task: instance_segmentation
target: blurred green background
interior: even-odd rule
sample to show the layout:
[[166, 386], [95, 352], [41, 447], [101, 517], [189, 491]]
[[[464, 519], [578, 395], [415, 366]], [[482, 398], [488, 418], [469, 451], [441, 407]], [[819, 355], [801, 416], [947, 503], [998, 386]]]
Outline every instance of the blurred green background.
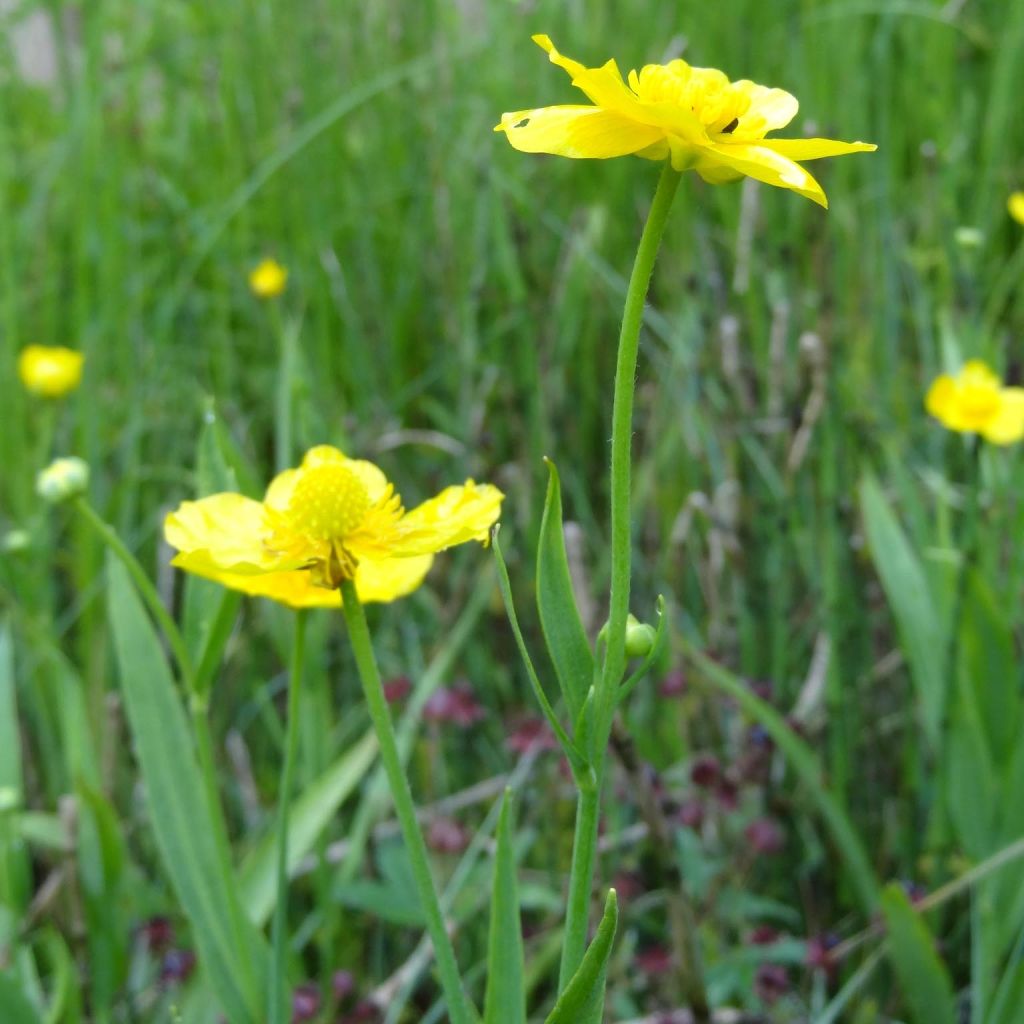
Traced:
[[[205, 423], [248, 491], [323, 440], [382, 465], [409, 505], [469, 475], [506, 491], [502, 538], [528, 634], [540, 635], [529, 603], [548, 455], [560, 468], [579, 584], [599, 627], [607, 575], [607, 460], [617, 316], [658, 167], [638, 159], [580, 162], [516, 154], [492, 129], [502, 111], [578, 100], [567, 79], [528, 38], [539, 30], [589, 66], [615, 56], [623, 69], [678, 56], [794, 92], [802, 109], [788, 132], [876, 142], [878, 153], [815, 164], [832, 210], [753, 183], [717, 188], [686, 178], [656, 271], [641, 352], [635, 443], [636, 615], [652, 618], [656, 594], [667, 595], [674, 638], [688, 637], [763, 691], [784, 715], [797, 707], [830, 791], [862, 837], [878, 876], [938, 887], [1022, 833], [1000, 818], [1019, 776], [995, 752], [953, 737], [967, 699], [942, 706], [950, 742], [922, 738], [921, 644], [976, 651], [971, 687], [999, 679], [1004, 721], [1020, 721], [1022, 462], [1016, 449], [971, 452], [924, 415], [923, 394], [934, 374], [979, 355], [1019, 382], [1024, 331], [1024, 230], [1006, 215], [1008, 193], [1024, 185], [1024, 4], [994, 0], [855, 2], [725, 0], [719, 4], [476, 0], [365, 3], [141, 0], [14, 2], [0, 6], [0, 507], [8, 750], [20, 736], [19, 803], [53, 831], [39, 847], [0, 815], [0, 848], [30, 852], [0, 873], [0, 969], [53, 981], [61, 962], [89, 1020], [166, 1020], [178, 990], [158, 982], [137, 928], [151, 914], [169, 915], [190, 946], [151, 842], [120, 710], [103, 596], [103, 548], [80, 522], [37, 502], [33, 476], [52, 454], [81, 454], [92, 467], [91, 497], [173, 602], [177, 591], [158, 537], [163, 512], [198, 491], [196, 446]], [[796, 1021], [815, 1017], [861, 964], [859, 950], [831, 972], [805, 965], [807, 936], [864, 928], [841, 861], [776, 751], [769, 781], [702, 836], [683, 828], [673, 848], [703, 899], [702, 942], [717, 1001]], [[413, 748], [416, 797], [425, 804], [510, 770], [507, 736], [531, 704], [485, 556], [464, 550], [443, 557], [417, 596], [373, 614], [385, 673], [415, 677], [440, 656], [438, 684], [467, 678], [487, 717], [467, 733], [429, 722]], [[280, 747], [288, 615], [260, 602], [244, 605], [213, 694], [214, 730], [232, 842], [241, 856], [270, 820]], [[364, 996], [406, 958], [414, 937], [367, 896], [397, 899], [372, 849], [351, 866], [362, 890], [322, 866], [296, 884], [294, 977], [322, 986], [326, 1015], [333, 972], [351, 969]], [[657, 674], [639, 688], [626, 717], [636, 745], [677, 805], [687, 799], [690, 762], [704, 752], [738, 764], [751, 722], [694, 683], [681, 699], [658, 695], [683, 662], [675, 641]], [[550, 946], [567, 864], [571, 795], [551, 754], [531, 768], [521, 812], [538, 1014], [551, 990]], [[980, 905], [958, 894], [931, 923], [972, 1024], [1019, 1024], [1021, 916], [979, 949]], [[337, 624], [326, 615], [313, 622], [302, 770], [308, 786], [367, 726]], [[657, 898], [635, 897], [609, 984], [612, 1020], [676, 1007], [670, 972], [639, 970], [638, 951], [665, 944]], [[83, 386], [66, 404], [45, 407], [19, 388], [16, 353], [30, 343], [71, 345], [87, 354]], [[81, 793], [85, 776], [117, 855], [81, 895], [82, 846], [61, 832], [62, 796]], [[886, 968], [871, 967], [832, 1020], [911, 1020]], [[760, 864], [744, 860], [744, 826], [763, 812], [786, 822], [785, 852]], [[318, 838], [321, 849], [384, 815], [361, 787]], [[248, 291], [248, 270], [270, 255], [291, 272], [282, 298], [261, 302]], [[967, 638], [949, 640], [965, 609], [955, 570], [969, 561], [980, 611]], [[645, 875], [647, 854], [634, 844], [606, 857], [601, 876]], [[786, 991], [773, 1001], [754, 990], [759, 966], [776, 961], [789, 969]], [[748, 940], [764, 919], [795, 938], [775, 956]], [[969, 843], [954, 809], [978, 802], [992, 831]], [[865, 471], [876, 474], [874, 533], [857, 495]], [[619, 787], [607, 830], [626, 829], [637, 817]], [[426, 1020], [432, 988], [426, 980], [401, 1018]], [[472, 920], [458, 941], [467, 963], [483, 949]], [[975, 487], [981, 500], [975, 540], [962, 527]], [[39, 904], [39, 887], [62, 871], [54, 897]], [[485, 810], [473, 803], [460, 820], [473, 831]]]

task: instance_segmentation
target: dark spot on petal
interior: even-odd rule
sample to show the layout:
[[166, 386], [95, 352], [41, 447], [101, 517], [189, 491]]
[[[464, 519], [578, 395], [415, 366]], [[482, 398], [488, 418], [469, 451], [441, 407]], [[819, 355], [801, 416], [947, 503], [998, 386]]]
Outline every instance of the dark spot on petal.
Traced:
[[530, 117], [525, 117], [511, 127], [516, 128], [523, 128], [527, 126], [530, 121]]
[[729, 134], [733, 133], [738, 126], [739, 122], [738, 118], [734, 118], [731, 122], [722, 129], [722, 134]]

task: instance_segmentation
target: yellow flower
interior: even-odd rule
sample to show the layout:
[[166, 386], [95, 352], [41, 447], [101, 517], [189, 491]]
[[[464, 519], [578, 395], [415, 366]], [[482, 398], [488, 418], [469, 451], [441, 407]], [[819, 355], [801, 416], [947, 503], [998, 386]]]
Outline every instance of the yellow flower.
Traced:
[[249, 283], [251, 291], [259, 298], [264, 299], [276, 298], [284, 292], [286, 286], [288, 274], [287, 269], [273, 259], [264, 259], [249, 273]]
[[1011, 194], [1008, 201], [1008, 209], [1011, 216], [1020, 224], [1024, 225], [1024, 192], [1017, 191]]
[[1014, 443], [1024, 438], [1024, 388], [1003, 386], [998, 376], [981, 360], [973, 360], [966, 363], [956, 376], [942, 375], [933, 382], [926, 397], [926, 410], [947, 428], [957, 432], [979, 434], [992, 443], [1003, 445]]
[[269, 597], [293, 607], [341, 606], [339, 588], [343, 579], [353, 579], [361, 602], [389, 602], [418, 588], [432, 563], [434, 553], [471, 540], [485, 542], [498, 516], [503, 495], [497, 488], [468, 481], [463, 486], [453, 486], [408, 512], [381, 470], [368, 461], [349, 459], [335, 448], [323, 444], [308, 451], [299, 468], [284, 471], [272, 480], [261, 503], [236, 493], [223, 493], [183, 504], [165, 519], [165, 537], [178, 552], [172, 564], [248, 594]]
[[786, 126], [798, 112], [798, 102], [790, 93], [744, 80], [732, 82], [718, 69], [692, 67], [680, 58], [663, 65], [647, 65], [624, 81], [614, 59], [599, 68], [589, 68], [560, 54], [545, 34], [532, 37], [594, 105], [555, 106], [505, 113], [495, 131], [504, 131], [513, 147], [524, 152], [552, 154], [575, 158], [607, 158], [631, 154], [658, 161], [670, 158], [676, 171], [695, 169], [708, 183], [719, 184], [748, 176], [771, 185], [791, 189], [827, 208], [827, 199], [818, 182], [796, 162], [877, 149], [863, 142], [848, 143], [826, 139], [766, 139], [766, 133]]
[[84, 358], [83, 354], [64, 347], [31, 345], [21, 351], [18, 362], [18, 372], [23, 385], [30, 393], [47, 398], [60, 398], [76, 389], [81, 381]]

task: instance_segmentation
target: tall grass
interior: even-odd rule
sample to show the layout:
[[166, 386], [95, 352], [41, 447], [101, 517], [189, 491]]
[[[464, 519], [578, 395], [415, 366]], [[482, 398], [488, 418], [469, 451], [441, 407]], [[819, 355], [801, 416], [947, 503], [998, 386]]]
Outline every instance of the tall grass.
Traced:
[[[605, 487], [616, 327], [629, 263], [658, 171], [644, 161], [576, 162], [521, 157], [490, 132], [503, 110], [575, 99], [569, 83], [528, 41], [539, 30], [591, 65], [614, 54], [623, 68], [676, 56], [789, 89], [802, 100], [797, 130], [879, 143], [878, 154], [820, 166], [832, 211], [753, 184], [714, 189], [686, 178], [655, 275], [642, 347], [636, 430], [634, 611], [651, 616], [657, 593], [669, 596], [673, 645], [659, 675], [682, 666], [682, 644], [697, 640], [738, 676], [771, 683], [771, 701], [785, 715], [814, 689], [805, 723], [831, 797], [866, 841], [876, 876], [936, 886], [1017, 836], [1010, 824], [968, 851], [947, 818], [941, 753], [927, 744], [905, 636], [866, 543], [858, 483], [870, 468], [914, 553], [948, 637], [971, 465], [964, 447], [924, 417], [921, 395], [935, 372], [978, 354], [1020, 378], [1024, 233], [1004, 215], [1007, 193], [1024, 183], [1024, 6], [1002, 0], [877, 2], [586, 3], [374, 3], [112, 0], [76, 5], [55, 1], [0, 14], [8, 29], [35, 6], [54, 18], [58, 76], [34, 85], [19, 74], [11, 31], [0, 32], [0, 531], [29, 530], [29, 546], [9, 545], [0, 563], [0, 601], [15, 668], [0, 663], [0, 691], [21, 721], [18, 793], [49, 841], [32, 843], [34, 879], [3, 876], [0, 966], [60, 934], [89, 1001], [119, 1021], [151, 988], [131, 927], [153, 913], [176, 912], [154, 851], [118, 701], [99, 540], [77, 520], [39, 507], [32, 479], [51, 451], [81, 454], [93, 467], [92, 498], [173, 603], [179, 599], [158, 534], [163, 510], [196, 492], [196, 439], [214, 417], [244, 491], [323, 440], [385, 464], [409, 506], [455, 476], [495, 480], [507, 493], [502, 539], [515, 591], [529, 591], [546, 476], [542, 455], [558, 462], [567, 516], [581, 525], [580, 585], [600, 594], [609, 571]], [[452, 554], [413, 600], [374, 614], [385, 675], [421, 677], [434, 658], [447, 658], [441, 681], [469, 678], [489, 717], [471, 734], [427, 725], [412, 743], [411, 760], [423, 803], [510, 769], [505, 735], [530, 698], [494, 588], [468, 556]], [[677, 852], [703, 895], [730, 892], [701, 918], [711, 990], [725, 1002], [748, 1002], [757, 953], [742, 945], [759, 912], [798, 936], [863, 928], [852, 879], [806, 796], [778, 762], [766, 806], [792, 823], [785, 868], [766, 863], [734, 875], [684, 832]], [[277, 607], [246, 603], [213, 691], [214, 734], [234, 853], [244, 855], [269, 826], [280, 753], [288, 624]], [[403, 896], [386, 841], [360, 847], [340, 877], [323, 863], [299, 881], [292, 974], [326, 982], [337, 967], [354, 968], [366, 993], [411, 952], [408, 933], [378, 919]], [[718, 698], [691, 693], [668, 709], [654, 679], [639, 687], [627, 717], [641, 754], [682, 794], [689, 759], [708, 748], [732, 757], [747, 720]], [[1022, 458], [1011, 450], [984, 453], [977, 566], [1015, 655], [1020, 641]], [[309, 786], [367, 726], [348, 651], [325, 644], [327, 624], [312, 620], [302, 722], [300, 788]], [[85, 920], [136, 966], [110, 972], [111, 998], [96, 995], [110, 953], [81, 939], [82, 892], [58, 885], [54, 903], [32, 904], [39, 882], [87, 863], [58, 812], [65, 794], [92, 794], [107, 828], [105, 873], [88, 898], [117, 898], [117, 914]], [[541, 842], [572, 814], [568, 790], [549, 804], [540, 788], [519, 802], [534, 954], [554, 928], [569, 850]], [[975, 1021], [1013, 1021], [1013, 981], [998, 989], [1008, 941], [970, 950], [987, 906], [958, 902], [934, 919], [958, 989], [975, 980]], [[17, 351], [29, 343], [70, 344], [86, 352], [85, 384], [66, 408], [44, 408], [21, 393], [15, 373]], [[629, 968], [631, 953], [658, 938], [657, 891], [626, 906], [615, 1020], [670, 1007]], [[387, 811], [366, 788], [331, 821], [317, 848], [369, 831]], [[246, 270], [269, 254], [291, 270], [285, 297], [262, 304], [247, 292]], [[486, 888], [470, 867], [454, 911], [481, 963], [486, 941], [471, 920]], [[823, 973], [794, 971], [793, 1014], [825, 1006]], [[886, 982], [871, 978], [856, 989], [862, 1005], [900, 1012]], [[604, 858], [602, 877], [643, 867], [643, 855], [630, 847]], [[636, 814], [615, 804], [607, 810], [609, 834], [629, 828]], [[530, 769], [558, 793], [558, 768], [548, 758]], [[430, 1019], [427, 983], [406, 1019]], [[476, 625], [449, 656], [443, 637], [466, 626]], [[540, 998], [554, 973], [551, 963], [531, 979]], [[1019, 670], [1009, 657], [1010, 697], [1019, 698]]]

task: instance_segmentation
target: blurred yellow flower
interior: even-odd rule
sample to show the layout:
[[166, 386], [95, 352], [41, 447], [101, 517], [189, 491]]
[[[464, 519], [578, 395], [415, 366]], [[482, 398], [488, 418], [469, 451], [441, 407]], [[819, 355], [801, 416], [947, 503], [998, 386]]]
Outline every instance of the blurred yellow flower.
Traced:
[[796, 162], [877, 149], [876, 145], [820, 139], [767, 139], [765, 134], [788, 124], [798, 112], [798, 102], [790, 93], [744, 80], [732, 82], [718, 69], [692, 67], [680, 59], [630, 72], [625, 82], [613, 59], [599, 68], [589, 68], [560, 54], [546, 35], [534, 35], [533, 40], [550, 55], [550, 60], [570, 73], [573, 83], [594, 105], [563, 105], [505, 113], [495, 131], [503, 131], [517, 150], [579, 158], [607, 158], [631, 154], [658, 161], [670, 158], [676, 171], [695, 169], [705, 180], [716, 185], [748, 176], [774, 186], [791, 189], [827, 208], [827, 198], [817, 181]]
[[1008, 209], [1011, 216], [1020, 224], [1024, 225], [1024, 192], [1017, 191], [1011, 194], [1008, 201]]
[[249, 283], [251, 291], [259, 298], [268, 299], [280, 296], [284, 291], [287, 283], [288, 273], [287, 269], [273, 259], [264, 259], [249, 273]]
[[299, 468], [283, 471], [271, 482], [261, 503], [236, 493], [222, 493], [184, 504], [165, 518], [165, 537], [178, 552], [172, 564], [248, 594], [269, 597], [293, 607], [339, 606], [341, 580], [353, 579], [361, 602], [389, 602], [418, 588], [431, 565], [434, 553], [468, 541], [487, 541], [490, 528], [497, 520], [503, 495], [496, 487], [472, 482], [450, 487], [407, 513], [382, 471], [370, 462], [350, 459], [333, 447], [322, 445], [309, 450]]
[[31, 345], [23, 349], [18, 359], [18, 372], [23, 385], [30, 393], [47, 398], [60, 398], [73, 391], [80, 385], [84, 360], [83, 354], [64, 347]]
[[933, 382], [926, 397], [926, 410], [947, 428], [957, 432], [979, 434], [990, 442], [1002, 445], [1011, 444], [1024, 438], [1024, 388], [1003, 386], [999, 378], [983, 361], [973, 360], [966, 363], [956, 376], [942, 375]]

